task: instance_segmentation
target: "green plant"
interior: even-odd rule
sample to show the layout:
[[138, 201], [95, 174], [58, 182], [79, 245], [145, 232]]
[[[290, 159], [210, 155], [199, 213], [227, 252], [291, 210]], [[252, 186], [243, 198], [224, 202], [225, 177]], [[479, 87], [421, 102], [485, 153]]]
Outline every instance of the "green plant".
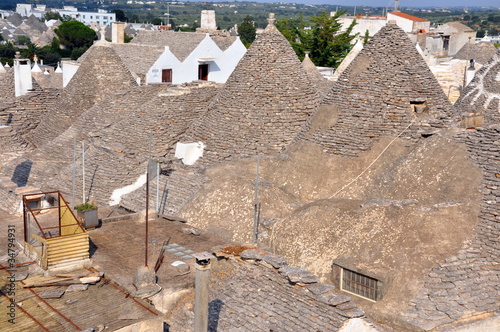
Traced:
[[78, 211], [82, 211], [93, 210], [98, 209], [96, 208], [98, 207], [91, 203], [82, 203], [82, 204], [75, 206], [74, 209]]

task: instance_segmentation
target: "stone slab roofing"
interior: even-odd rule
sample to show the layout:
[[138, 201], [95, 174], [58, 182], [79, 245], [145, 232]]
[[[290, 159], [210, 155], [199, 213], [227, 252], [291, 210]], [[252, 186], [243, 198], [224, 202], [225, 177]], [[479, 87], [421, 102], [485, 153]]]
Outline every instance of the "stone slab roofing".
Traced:
[[486, 64], [493, 56], [497, 52], [497, 48], [490, 42], [480, 41], [482, 42], [470, 44], [466, 44], [454, 55], [453, 59], [465, 60], [469, 61], [470, 59], [474, 59], [476, 63], [482, 64]]
[[319, 103], [319, 95], [314, 84], [310, 82], [307, 74], [289, 43], [271, 22], [262, 34], [258, 36], [239, 63], [214, 101], [208, 113], [197, 121], [188, 131], [182, 142], [193, 142], [202, 141], [206, 147], [202, 161], [208, 163], [258, 154], [278, 153], [295, 138], [308, 117]]
[[475, 229], [475, 235], [463, 244], [458, 253], [436, 263], [426, 277], [424, 281], [424, 286], [417, 296], [411, 301], [411, 308], [402, 315], [407, 322], [426, 331], [453, 323], [473, 324], [482, 320], [489, 321], [475, 330], [492, 331], [498, 328], [500, 321], [498, 317], [500, 306], [500, 180], [498, 172], [500, 168], [500, 125], [496, 124], [487, 127], [463, 132], [455, 136], [456, 140], [466, 145], [472, 162], [482, 171], [483, 175], [482, 183], [477, 187], [483, 195], [478, 216], [478, 223]]
[[43, 119], [39, 126], [31, 132], [28, 138], [34, 146], [38, 146], [56, 137], [65, 131], [82, 113], [107, 96], [115, 92], [137, 85], [132, 75], [119, 56], [112, 48], [102, 44], [95, 44], [85, 53], [89, 53], [83, 61], [75, 74], [63, 91], [59, 100], [50, 116]]
[[[220, 259], [212, 264], [212, 268], [210, 272], [209, 297], [209, 331], [254, 331], [263, 332], [273, 331], [277, 332], [288, 331], [341, 331], [351, 318], [359, 320], [366, 319], [363, 311], [357, 308], [350, 300], [348, 296], [335, 294], [333, 286], [314, 281], [309, 285], [292, 283], [286, 275], [286, 271], [297, 270], [304, 274], [309, 274], [305, 270], [287, 266], [278, 269], [263, 261], [259, 263], [234, 259]], [[176, 331], [188, 331], [194, 323], [184, 305], [177, 308], [166, 321], [172, 322], [171, 328]], [[349, 331], [378, 331], [372, 324], [364, 322], [364, 328], [356, 329]], [[286, 261], [281, 257], [273, 255], [267, 255], [269, 261]], [[247, 250], [242, 252], [242, 256], [247, 252], [255, 250]]]
[[302, 62], [302, 65], [306, 71], [311, 83], [314, 83], [319, 91], [323, 94], [326, 94], [331, 88], [333, 83], [325, 78], [319, 71], [314, 64], [310, 58], [307, 53]]
[[454, 115], [452, 107], [429, 68], [403, 30], [393, 23], [389, 23], [380, 30], [361, 51], [339, 78], [323, 101], [321, 106], [308, 123], [308, 132], [304, 139], [315, 142], [324, 148], [327, 152], [348, 156], [354, 156], [369, 149], [373, 142], [384, 136], [396, 136], [404, 132], [403, 137], [419, 138], [437, 128], [454, 124]]
[[476, 73], [474, 78], [464, 90], [462, 94], [454, 106], [458, 111], [462, 111], [471, 114], [478, 114], [482, 115], [486, 124], [491, 124], [500, 123], [500, 49], [492, 57], [488, 63], [486, 64]]
[[146, 75], [149, 70], [158, 59], [163, 52], [165, 52], [165, 47], [148, 45], [142, 45], [127, 43], [112, 43], [111, 46], [120, 57], [131, 73], [134, 73], [142, 76]]
[[206, 36], [206, 33], [184, 32], [180, 32], [156, 30], [156, 31], [141, 30], [132, 41], [132, 43], [156, 46], [169, 46], [170, 51], [176, 56], [178, 60], [182, 62], [187, 58]]
[[234, 44], [234, 42], [240, 37], [234, 36], [228, 36], [214, 35], [210, 35], [211, 39], [216, 43], [219, 48], [223, 51], [227, 50], [230, 46]]
[[9, 100], [15, 98], [15, 91], [14, 74], [14, 70], [11, 68], [5, 68], [5, 71], [1, 72], [0, 73], [0, 103], [4, 101]]
[[[159, 85], [131, 86], [110, 94], [76, 118], [71, 126], [60, 135], [33, 151], [29, 156], [24, 155], [5, 165], [2, 171], [9, 176], [14, 174], [16, 167], [29, 159], [33, 164], [29, 176], [30, 185], [45, 188], [56, 189], [69, 194], [72, 187], [72, 177], [67, 175], [72, 174], [73, 142], [76, 136], [77, 142], [78, 165], [82, 164], [82, 140], [85, 141], [85, 175], [88, 186], [88, 196], [93, 198], [98, 205], [105, 206], [120, 202], [121, 195], [113, 196], [114, 191], [134, 184], [146, 171], [146, 162], [148, 158], [149, 133], [152, 132], [152, 158], [161, 159], [167, 154], [172, 152], [179, 138], [190, 124], [205, 111], [220, 87], [213, 83], [195, 84], [180, 86]], [[82, 168], [77, 166], [77, 187], [82, 188]], [[132, 204], [133, 209], [140, 210], [144, 201], [140, 198]], [[139, 183], [136, 189], [140, 189], [144, 183]], [[141, 198], [141, 189], [137, 195]]]

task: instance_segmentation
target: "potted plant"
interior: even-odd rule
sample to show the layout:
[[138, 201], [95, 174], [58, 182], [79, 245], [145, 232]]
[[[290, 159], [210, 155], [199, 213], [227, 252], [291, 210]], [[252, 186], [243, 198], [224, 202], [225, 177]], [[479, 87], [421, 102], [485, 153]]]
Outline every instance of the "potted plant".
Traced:
[[94, 228], [98, 226], [98, 211], [97, 206], [96, 206], [92, 203], [83, 203], [74, 207], [77, 212], [77, 216], [78, 218], [81, 222], [85, 229], [92, 228]]

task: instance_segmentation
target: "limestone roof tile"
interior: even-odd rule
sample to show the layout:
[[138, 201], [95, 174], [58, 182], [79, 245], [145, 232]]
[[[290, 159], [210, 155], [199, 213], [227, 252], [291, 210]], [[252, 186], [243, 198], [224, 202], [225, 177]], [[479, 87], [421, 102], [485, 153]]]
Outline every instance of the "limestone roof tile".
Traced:
[[194, 50], [206, 36], [206, 33], [185, 32], [163, 31], [155, 31], [141, 30], [131, 42], [135, 44], [141, 44], [164, 47], [168, 45], [170, 50], [180, 61], [184, 61]]
[[[426, 63], [404, 31], [395, 24], [389, 23], [381, 29], [359, 53], [342, 74], [324, 99], [321, 106], [313, 116], [307, 127], [308, 135], [307, 140], [315, 142], [324, 148], [329, 153], [354, 156], [369, 149], [375, 140], [382, 136], [396, 136], [408, 126], [405, 136], [417, 139], [427, 131], [456, 123], [456, 114]], [[325, 117], [338, 120], [324, 121]], [[418, 104], [421, 108], [417, 109]]]
[[222, 51], [224, 51], [234, 44], [234, 42], [239, 38], [235, 36], [228, 36], [212, 35], [211, 38], [218, 46]]
[[[349, 297], [345, 295], [337, 295], [332, 285], [313, 283], [308, 285], [291, 283], [282, 270], [261, 264], [259, 260], [255, 262], [250, 262], [232, 257], [228, 260], [223, 258], [212, 263], [210, 272], [209, 295], [209, 331], [254, 331], [258, 332], [269, 331], [281, 332], [286, 331], [340, 331], [351, 318], [362, 322], [359, 326], [364, 326], [367, 331], [376, 332], [379, 327], [374, 325], [356, 305], [351, 302]], [[166, 319], [175, 331], [186, 331], [185, 326], [193, 326], [193, 319], [184, 306], [178, 306]], [[287, 266], [288, 270], [299, 270], [308, 272], [305, 270]]]
[[194, 123], [183, 139], [192, 142], [203, 141], [206, 146], [203, 162], [215, 162], [230, 158], [238, 158], [261, 153], [277, 153], [290, 143], [320, 101], [320, 96], [314, 84], [311, 84], [306, 72], [289, 43], [273, 24], [269, 24], [263, 33], [258, 36], [239, 63], [214, 101], [208, 113]]
[[490, 42], [482, 41], [477, 43], [465, 44], [455, 55], [452, 59], [467, 60], [474, 59], [477, 63], [482, 64], [486, 64], [493, 56], [497, 52], [497, 48]]
[[306, 55], [302, 62], [302, 65], [311, 81], [311, 82], [315, 84], [318, 90], [322, 91], [322, 93], [326, 93], [331, 87], [332, 83], [325, 78], [319, 71], [316, 67], [315, 65], [310, 58], [308, 54], [306, 54]]
[[464, 90], [462, 94], [455, 104], [455, 108], [459, 111], [463, 111], [469, 113], [475, 113], [482, 114], [486, 124], [496, 124], [500, 123], [500, 48], [483, 67], [475, 74], [474, 78]]
[[34, 145], [38, 146], [56, 137], [63, 132], [85, 111], [108, 95], [131, 86], [136, 86], [137, 84], [131, 73], [124, 64], [116, 52], [110, 47], [94, 44], [86, 53], [85, 58], [69, 83], [64, 89], [51, 117], [46, 117], [35, 130], [30, 133], [29, 138]]
[[133, 73], [145, 75], [160, 56], [165, 50], [165, 48], [160, 46], [142, 45], [126, 43], [114, 43], [110, 45], [120, 57], [129, 70]]

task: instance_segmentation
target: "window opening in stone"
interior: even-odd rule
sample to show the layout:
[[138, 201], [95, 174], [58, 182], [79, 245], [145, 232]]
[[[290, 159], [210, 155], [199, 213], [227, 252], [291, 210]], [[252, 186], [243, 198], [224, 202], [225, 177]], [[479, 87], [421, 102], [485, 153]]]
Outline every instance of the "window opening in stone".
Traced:
[[444, 51], [448, 51], [449, 49], [450, 36], [444, 36], [442, 37], [443, 39], [443, 49]]
[[414, 112], [419, 114], [424, 113], [427, 109], [427, 105], [425, 101], [410, 101], [410, 105], [411, 105]]
[[171, 83], [172, 83], [172, 69], [163, 69], [162, 72], [162, 82]]
[[352, 294], [359, 296], [372, 301], [376, 301], [377, 297], [377, 280], [375, 279], [361, 274], [344, 268], [342, 268], [341, 279], [341, 290], [345, 291]]
[[201, 80], [208, 80], [209, 65], [207, 64], [200, 64], [199, 67], [199, 72], [198, 79]]

